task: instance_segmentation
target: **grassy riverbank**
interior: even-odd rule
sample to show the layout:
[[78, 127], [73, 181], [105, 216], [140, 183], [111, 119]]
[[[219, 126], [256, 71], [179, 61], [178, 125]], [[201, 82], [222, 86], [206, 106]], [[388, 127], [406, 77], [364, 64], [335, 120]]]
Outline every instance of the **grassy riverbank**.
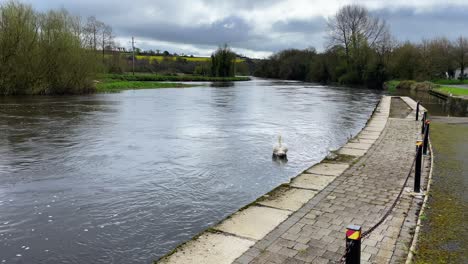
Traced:
[[115, 92], [132, 89], [146, 89], [169, 88], [183, 88], [197, 86], [196, 84], [186, 84], [176, 83], [158, 82], [146, 81], [148, 82], [140, 81], [130, 81], [108, 80], [103, 80], [96, 84], [96, 90], [98, 93]]
[[444, 93], [449, 94], [460, 96], [464, 96], [468, 95], [468, 89], [458, 88], [456, 87], [442, 86], [439, 88], [436, 89]]
[[[130, 74], [106, 74], [100, 75], [96, 84], [96, 90], [98, 93], [113, 92], [117, 92], [130, 89], [145, 89], [168, 88], [182, 88], [198, 86], [197, 82], [215, 82], [238, 81], [246, 81], [251, 79], [248, 77], [232, 77], [226, 78], [205, 76], [187, 75], [163, 75], [140, 73], [134, 75]], [[185, 83], [176, 83], [179, 82], [193, 82], [189, 84]]]
[[395, 80], [391, 80], [385, 83], [385, 85], [387, 90], [391, 92], [397, 91], [396, 90], [396, 88], [400, 82], [401, 81]]
[[386, 89], [391, 92], [395, 92], [398, 89], [414, 89], [419, 90], [418, 86], [425, 90], [429, 90], [428, 85], [432, 87], [429, 88], [439, 91], [448, 95], [464, 96], [468, 95], [468, 89], [461, 88], [448, 86], [446, 85], [455, 84], [460, 84], [460, 82], [455, 83], [455, 81], [451, 80], [446, 80], [448, 84], [444, 85], [440, 85], [441, 81], [435, 83], [427, 82], [419, 82], [408, 80], [403, 81], [395, 80], [390, 80], [385, 83]]
[[468, 258], [468, 254], [466, 250], [468, 247], [468, 230], [466, 224], [466, 212], [468, 212], [467, 196], [465, 192], [467, 187], [468, 169], [468, 143], [465, 136], [468, 135], [468, 120], [455, 124], [446, 123], [446, 120], [455, 120], [448, 118], [442, 122], [436, 121], [431, 124], [431, 140], [434, 148], [435, 156], [435, 162], [432, 186], [427, 210], [422, 223], [423, 224], [417, 250], [416, 259], [415, 263], [421, 264], [432, 263], [464, 263]]

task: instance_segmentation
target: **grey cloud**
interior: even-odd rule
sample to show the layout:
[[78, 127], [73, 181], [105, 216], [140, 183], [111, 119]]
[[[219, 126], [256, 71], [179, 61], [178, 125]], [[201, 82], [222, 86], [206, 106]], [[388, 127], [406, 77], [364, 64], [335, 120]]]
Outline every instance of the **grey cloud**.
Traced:
[[402, 41], [419, 41], [425, 38], [439, 37], [444, 36], [451, 39], [455, 38], [460, 35], [464, 35], [468, 34], [468, 7], [461, 7], [441, 6], [422, 12], [416, 12], [415, 10], [407, 8], [402, 8], [394, 10], [382, 9], [372, 13], [385, 19], [389, 25], [392, 33], [396, 38]]
[[249, 32], [252, 27], [239, 17], [228, 17], [224, 19], [208, 25], [192, 26], [185, 26], [175, 25], [168, 23], [163, 24], [159, 23], [157, 24], [133, 25], [129, 23], [121, 26], [119, 30], [122, 34], [129, 35], [136, 35], [147, 38], [163, 41], [184, 43], [189, 44], [218, 45], [224, 43], [229, 43], [233, 44], [245, 42], [249, 39]]
[[259, 8], [263, 8], [279, 3], [280, 3], [284, 0], [244, 0], [230, 1], [208, 0], [203, 0], [203, 3], [210, 6], [230, 6], [230, 8], [236, 8], [240, 10], [244, 10], [245, 9], [249, 10]]
[[326, 25], [326, 19], [322, 17], [314, 17], [308, 20], [297, 20], [297, 19], [286, 21], [281, 21], [277, 22], [272, 26], [272, 30], [279, 32], [297, 32], [309, 34], [313, 34], [325, 31]]

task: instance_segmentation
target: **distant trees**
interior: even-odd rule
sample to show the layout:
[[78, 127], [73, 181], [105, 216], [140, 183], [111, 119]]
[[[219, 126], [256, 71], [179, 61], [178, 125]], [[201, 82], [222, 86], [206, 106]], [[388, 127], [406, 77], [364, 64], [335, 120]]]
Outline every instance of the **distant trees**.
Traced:
[[212, 76], [219, 77], [235, 77], [236, 55], [229, 47], [226, 43], [223, 47], [219, 47], [211, 56], [211, 70]]
[[0, 5], [0, 94], [4, 95], [21, 94], [56, 94], [85, 93], [94, 90], [92, 80], [98, 66], [96, 62], [95, 53], [86, 49], [82, 38], [84, 31], [79, 18], [69, 15], [65, 10], [51, 11], [44, 13], [35, 12], [31, 6], [12, 1]]
[[277, 78], [289, 80], [303, 80], [307, 79], [310, 64], [314, 59], [317, 53], [313, 48], [304, 50], [292, 49], [285, 50], [271, 56], [268, 60], [260, 61], [257, 66], [255, 74], [257, 76], [269, 78]]
[[445, 38], [441, 38], [427, 39], [423, 40], [419, 43], [414, 43], [406, 42], [395, 47], [391, 54], [390, 63], [391, 65], [390, 70], [392, 78], [415, 80], [419, 81], [436, 79], [455, 78], [455, 70], [467, 67], [468, 51], [468, 41], [463, 36], [452, 42]]
[[255, 75], [261, 77], [289, 79], [327, 83], [335, 83], [357, 85], [365, 85], [369, 87], [381, 89], [385, 81], [391, 78], [415, 80], [420, 81], [454, 77], [456, 68], [462, 70], [468, 66], [468, 40], [460, 36], [454, 43], [445, 38], [426, 39], [418, 43], [399, 43], [392, 37], [385, 21], [371, 15], [364, 7], [357, 5], [348, 5], [339, 9], [335, 15], [328, 19], [328, 47], [323, 53], [316, 53], [313, 49], [305, 50], [284, 50], [256, 63]]
[[260, 76], [276, 78], [304, 80], [324, 83], [335, 82], [344, 84], [365, 85], [379, 89], [388, 76], [388, 66], [391, 52], [394, 46], [394, 42], [384, 21], [372, 16], [364, 7], [357, 5], [348, 5], [339, 9], [335, 15], [327, 20], [329, 46], [326, 51], [319, 54], [314, 49], [298, 50], [285, 50], [273, 55], [265, 61], [258, 63], [256, 74]]
[[346, 5], [338, 10], [335, 16], [328, 19], [328, 30], [330, 46], [340, 46], [344, 48], [346, 61], [346, 71], [345, 75], [341, 76], [342, 82], [346, 83], [357, 84], [369, 81], [369, 75], [379, 78], [381, 73], [374, 72], [375, 70], [380, 71], [385, 67], [383, 60], [373, 60], [381, 49], [389, 40], [388, 28], [385, 21], [371, 15], [364, 6], [356, 5]]
[[339, 45], [344, 47], [347, 63], [350, 64], [360, 59], [359, 56], [362, 55], [362, 49], [369, 47], [373, 47], [383, 40], [388, 30], [386, 23], [378, 18], [371, 16], [365, 7], [358, 5], [347, 5], [341, 8], [340, 8], [336, 15], [328, 19], [329, 38], [332, 46]]

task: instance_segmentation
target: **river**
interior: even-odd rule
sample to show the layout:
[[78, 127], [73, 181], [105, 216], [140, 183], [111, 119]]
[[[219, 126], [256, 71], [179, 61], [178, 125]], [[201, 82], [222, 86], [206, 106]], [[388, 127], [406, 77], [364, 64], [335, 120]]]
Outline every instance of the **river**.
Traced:
[[[251, 81], [226, 84], [208, 84], [198, 87], [181, 89], [130, 90], [121, 93], [66, 97], [0, 97], [0, 263], [150, 263], [199, 232], [222, 219], [326, 156], [329, 150], [336, 149], [361, 130], [381, 96], [380, 92], [364, 89], [322, 86], [306, 83], [255, 79]], [[290, 150], [287, 163], [282, 164], [272, 161], [271, 152], [280, 133]]]

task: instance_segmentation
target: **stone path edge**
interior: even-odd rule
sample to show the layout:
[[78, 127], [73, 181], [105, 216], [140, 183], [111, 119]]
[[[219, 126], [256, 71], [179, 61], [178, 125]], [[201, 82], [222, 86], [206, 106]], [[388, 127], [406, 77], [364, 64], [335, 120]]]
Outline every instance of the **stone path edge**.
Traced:
[[[339, 155], [337, 160], [330, 160], [326, 158], [319, 162], [309, 167], [290, 179], [288, 183], [284, 183], [277, 186], [272, 190], [256, 199], [220, 221], [214, 225], [200, 232], [189, 240], [182, 243], [165, 255], [154, 261], [154, 263], [191, 263], [187, 261], [180, 261], [174, 262], [170, 259], [179, 252], [186, 257], [193, 252], [182, 252], [190, 243], [196, 243], [198, 239], [204, 235], [211, 234], [222, 234], [226, 236], [232, 236], [243, 239], [250, 242], [255, 242], [261, 240], [247, 237], [218, 229], [219, 226], [228, 221], [245, 210], [252, 207], [263, 207], [270, 208], [268, 205], [263, 205], [262, 202], [269, 197], [274, 196], [276, 192], [284, 188], [295, 189], [303, 189], [297, 186], [293, 186], [293, 181], [301, 176], [308, 175], [312, 175], [329, 178], [334, 178], [323, 187], [319, 189], [315, 189], [303, 188], [315, 192], [314, 196], [309, 200], [320, 194], [322, 190], [326, 188], [329, 184], [333, 183], [336, 178], [340, 176], [363, 156], [375, 144], [385, 128], [389, 118], [390, 105], [392, 96], [386, 96], [384, 95], [375, 106], [373, 111], [366, 123], [359, 133], [348, 141], [339, 149], [333, 152]], [[327, 174], [318, 175], [312, 174], [307, 171], [324, 164], [332, 165], [336, 164], [342, 165], [346, 164], [349, 166], [337, 176], [325, 175]], [[362, 143], [368, 146], [366, 150], [353, 148], [346, 146], [350, 143], [354, 144], [359, 143], [360, 139], [365, 141]], [[366, 135], [370, 129], [378, 137], [369, 139]], [[344, 149], [349, 151], [344, 153], [352, 153], [351, 155], [347, 154], [340, 154]], [[289, 218], [288, 217], [277, 223], [276, 227]], [[297, 211], [288, 211], [290, 215]], [[279, 208], [271, 207], [274, 211]], [[234, 259], [225, 263], [231, 263]], [[411, 105], [407, 103], [410, 107], [414, 109]], [[207, 263], [211, 263], [207, 258]], [[400, 98], [407, 102], [403, 97]], [[341, 160], [342, 156], [346, 159]], [[210, 251], [210, 249], [205, 250]]]

